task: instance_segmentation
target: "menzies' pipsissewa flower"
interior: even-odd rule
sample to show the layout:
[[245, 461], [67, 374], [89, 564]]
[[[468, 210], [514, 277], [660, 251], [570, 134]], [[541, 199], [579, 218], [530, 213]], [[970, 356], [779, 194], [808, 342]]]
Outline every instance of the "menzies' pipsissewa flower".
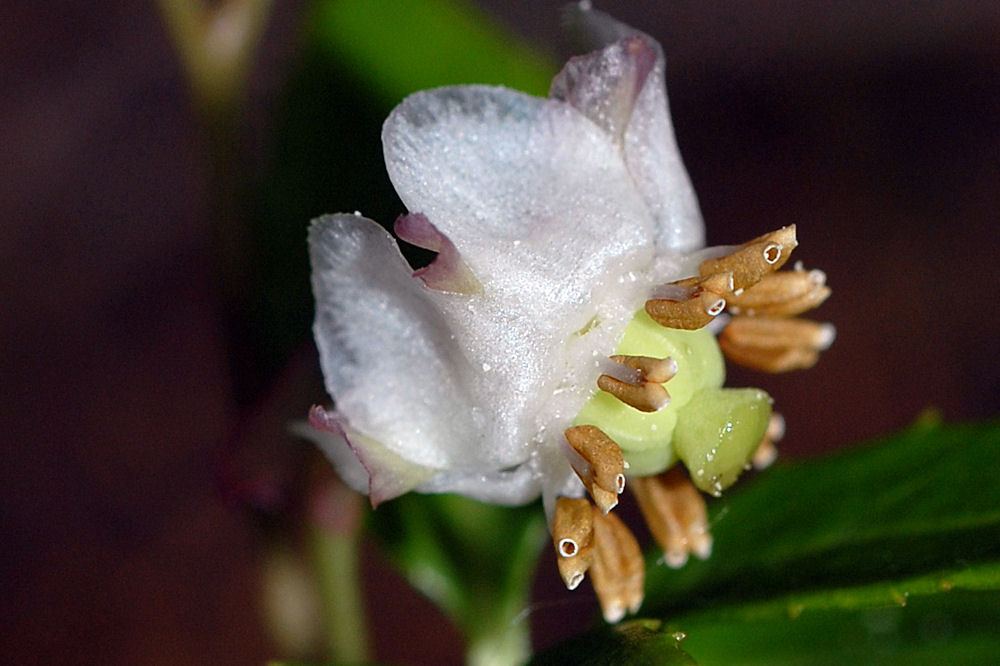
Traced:
[[360, 214], [324, 216], [313, 222], [309, 237], [317, 308], [314, 331], [328, 390], [336, 409], [312, 408], [309, 420], [344, 479], [379, 503], [409, 491], [460, 494], [491, 503], [517, 505], [543, 496], [563, 581], [574, 589], [589, 571], [608, 622], [636, 611], [643, 597], [644, 565], [634, 535], [610, 512], [626, 486], [632, 490], [668, 565], [681, 566], [691, 553], [704, 559], [712, 550], [702, 491], [717, 495], [747, 467], [769, 463], [783, 426], [763, 390], [723, 388], [725, 355], [735, 362], [774, 372], [810, 366], [833, 338], [832, 326], [796, 318], [829, 296], [823, 272], [781, 269], [798, 242], [791, 225], [737, 246], [704, 248], [701, 215], [677, 148], [667, 107], [662, 49], [654, 40], [597, 12], [581, 8], [578, 17], [606, 45], [602, 50], [570, 60], [554, 80], [547, 100], [500, 87], [460, 86], [418, 92], [394, 109], [382, 130], [387, 173], [409, 212], [395, 222], [395, 233], [406, 242], [438, 253], [432, 264], [412, 272], [391, 235]]

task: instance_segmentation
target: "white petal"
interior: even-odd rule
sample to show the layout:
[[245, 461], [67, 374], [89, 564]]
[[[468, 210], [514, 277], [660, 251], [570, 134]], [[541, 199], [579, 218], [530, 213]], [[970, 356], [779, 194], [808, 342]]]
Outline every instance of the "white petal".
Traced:
[[568, 105], [501, 88], [481, 86], [464, 86], [417, 92], [397, 107], [384, 125], [383, 140], [387, 169], [397, 192], [411, 212], [422, 213], [456, 245], [462, 257], [482, 283], [507, 294], [527, 316], [541, 315], [541, 301], [549, 314], [591, 299], [593, 289], [608, 279], [609, 266], [620, 272], [619, 262], [648, 261], [654, 228], [617, 149], [604, 133]]
[[317, 443], [333, 464], [342, 480], [354, 490], [369, 495], [373, 506], [413, 490], [433, 476], [434, 470], [414, 464], [391, 452], [381, 443], [352, 430], [337, 413], [315, 406], [310, 410], [308, 424], [293, 424], [293, 432]]
[[446, 234], [484, 288], [477, 298], [438, 298], [456, 333], [456, 343], [466, 350], [476, 374], [473, 393], [483, 410], [486, 438], [494, 453], [513, 464], [523, 461], [544, 440], [552, 447], [595, 387], [597, 365], [594, 354], [614, 348], [625, 326], [646, 297], [654, 246], [654, 224], [614, 141], [599, 127], [566, 103], [533, 97], [502, 88], [469, 86], [425, 91], [407, 98], [390, 116], [382, 133], [388, 172], [410, 212], [422, 212], [441, 233]]
[[473, 467], [482, 463], [468, 390], [469, 370], [465, 358], [452, 341], [449, 326], [430, 299], [429, 292], [420, 281], [413, 278], [392, 237], [377, 224], [360, 216], [338, 215], [316, 219], [310, 230], [310, 245], [317, 310], [314, 331], [327, 388], [352, 429], [382, 443], [387, 450], [412, 463], [434, 469]]
[[[590, 42], [603, 47], [602, 51], [571, 60], [553, 83], [553, 95], [570, 101], [618, 139], [624, 115], [627, 120], [624, 139], [625, 159], [639, 189], [657, 224], [657, 243], [662, 249], [689, 250], [704, 245], [703, 224], [696, 198], [677, 146], [669, 113], [666, 91], [664, 57], [660, 45], [650, 37], [601, 12], [577, 5], [569, 8], [567, 15], [570, 24]], [[641, 89], [635, 90], [632, 84], [641, 78]]]
[[669, 114], [665, 83], [663, 58], [661, 54], [654, 69], [639, 95], [625, 135], [625, 153], [628, 166], [657, 223], [657, 246], [678, 251], [687, 251], [704, 246], [704, 227], [696, 196], [680, 155]]
[[528, 465], [522, 465], [513, 469], [486, 473], [442, 473], [416, 488], [418, 491], [428, 493], [456, 493], [487, 503], [511, 505], [521, 505], [529, 502], [538, 496], [541, 490], [541, 477]]

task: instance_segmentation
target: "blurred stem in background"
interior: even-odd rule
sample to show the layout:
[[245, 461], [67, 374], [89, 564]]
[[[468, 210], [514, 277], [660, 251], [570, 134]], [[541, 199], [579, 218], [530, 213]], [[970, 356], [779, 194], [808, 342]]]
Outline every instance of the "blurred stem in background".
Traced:
[[327, 655], [336, 661], [347, 663], [361, 663], [370, 660], [366, 622], [366, 613], [361, 585], [360, 559], [362, 512], [362, 499], [331, 474], [314, 487], [309, 509], [309, 530], [310, 548], [320, 592], [322, 613], [324, 620], [323, 634]]
[[[252, 327], [257, 318], [251, 225], [255, 219], [253, 185], [259, 175], [250, 169], [241, 128], [251, 68], [271, 12], [273, 0], [224, 0], [210, 4], [200, 0], [157, 0], [187, 79], [193, 106], [201, 130], [209, 196], [208, 227], [214, 286], [224, 332], [235, 407], [243, 407], [256, 401], [267, 380], [256, 359], [260, 340]], [[272, 639], [292, 658], [318, 656], [340, 662], [361, 663], [369, 658], [367, 632], [360, 585], [359, 562], [361, 515], [360, 498], [329, 475], [328, 465], [312, 466], [327, 471], [323, 479], [311, 479], [302, 546], [296, 547], [295, 525], [283, 525], [264, 538], [262, 567], [263, 609]]]
[[252, 315], [251, 270], [251, 241], [247, 221], [250, 217], [247, 203], [251, 177], [239, 130], [252, 63], [271, 13], [273, 0], [225, 0], [209, 3], [199, 0], [157, 0], [167, 29], [173, 41], [189, 85], [193, 105], [202, 129], [210, 199], [209, 222], [209, 241], [216, 290], [225, 332], [233, 394], [240, 405], [249, 404], [259, 392], [262, 381], [253, 368], [254, 335], [248, 335], [247, 324]]

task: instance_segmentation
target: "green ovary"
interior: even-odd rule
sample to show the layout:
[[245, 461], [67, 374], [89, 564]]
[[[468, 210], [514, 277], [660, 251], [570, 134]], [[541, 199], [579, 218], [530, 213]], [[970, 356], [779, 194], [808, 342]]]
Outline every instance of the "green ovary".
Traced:
[[714, 335], [706, 329], [691, 331], [665, 328], [655, 323], [645, 311], [640, 311], [628, 326], [616, 354], [662, 358], [672, 357], [678, 365], [678, 373], [664, 384], [671, 397], [670, 403], [658, 412], [644, 413], [626, 405], [608, 393], [600, 391], [591, 398], [575, 419], [574, 425], [596, 425], [620, 446], [632, 477], [656, 474], [670, 467], [680, 458], [691, 473], [691, 479], [701, 490], [717, 493], [735, 481], [763, 438], [771, 413], [771, 398], [759, 389], [721, 389], [725, 376], [724, 361]]

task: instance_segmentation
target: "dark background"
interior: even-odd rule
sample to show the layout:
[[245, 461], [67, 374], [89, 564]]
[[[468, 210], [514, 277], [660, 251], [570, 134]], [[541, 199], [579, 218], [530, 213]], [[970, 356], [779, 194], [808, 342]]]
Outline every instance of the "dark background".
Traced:
[[[258, 622], [261, 521], [219, 483], [218, 452], [303, 415], [316, 396], [315, 362], [299, 319], [290, 318], [297, 359], [284, 374], [262, 361], [255, 399], [235, 406], [208, 251], [208, 189], [198, 130], [179, 67], [151, 2], [3, 3], [0, 14], [5, 36], [0, 51], [0, 381], [2, 576], [0, 652], [12, 663], [256, 663], [275, 654]], [[810, 372], [769, 378], [733, 370], [731, 384], [758, 384], [771, 392], [789, 424], [783, 454], [798, 457], [891, 432], [932, 406], [952, 421], [1000, 415], [999, 309], [996, 305], [1000, 168], [1000, 5], [992, 2], [805, 2], [773, 0], [717, 9], [700, 2], [631, 2], [616, 15], [661, 40], [667, 53], [671, 103], [678, 139], [701, 202], [711, 243], [739, 242], [792, 221], [800, 226], [797, 259], [826, 271], [835, 296], [814, 315], [837, 324], [837, 343]], [[404, 590], [368, 546], [368, 583], [379, 659], [432, 664], [460, 657], [455, 634], [427, 604]], [[279, 2], [253, 77], [243, 132], [251, 169], [262, 168], [273, 151], [273, 113], [296, 67], [302, 2]], [[589, 592], [560, 593], [548, 559], [543, 558], [535, 608], [540, 644], [547, 645], [593, 611]], [[557, 2], [482, 2], [517, 33], [562, 58], [568, 52], [558, 34]], [[377, 154], [377, 124], [386, 111], [357, 91], [358, 125]], [[320, 212], [377, 207], [333, 190]], [[304, 237], [305, 216], [289, 237]], [[263, 463], [281, 455], [268, 448]]]

